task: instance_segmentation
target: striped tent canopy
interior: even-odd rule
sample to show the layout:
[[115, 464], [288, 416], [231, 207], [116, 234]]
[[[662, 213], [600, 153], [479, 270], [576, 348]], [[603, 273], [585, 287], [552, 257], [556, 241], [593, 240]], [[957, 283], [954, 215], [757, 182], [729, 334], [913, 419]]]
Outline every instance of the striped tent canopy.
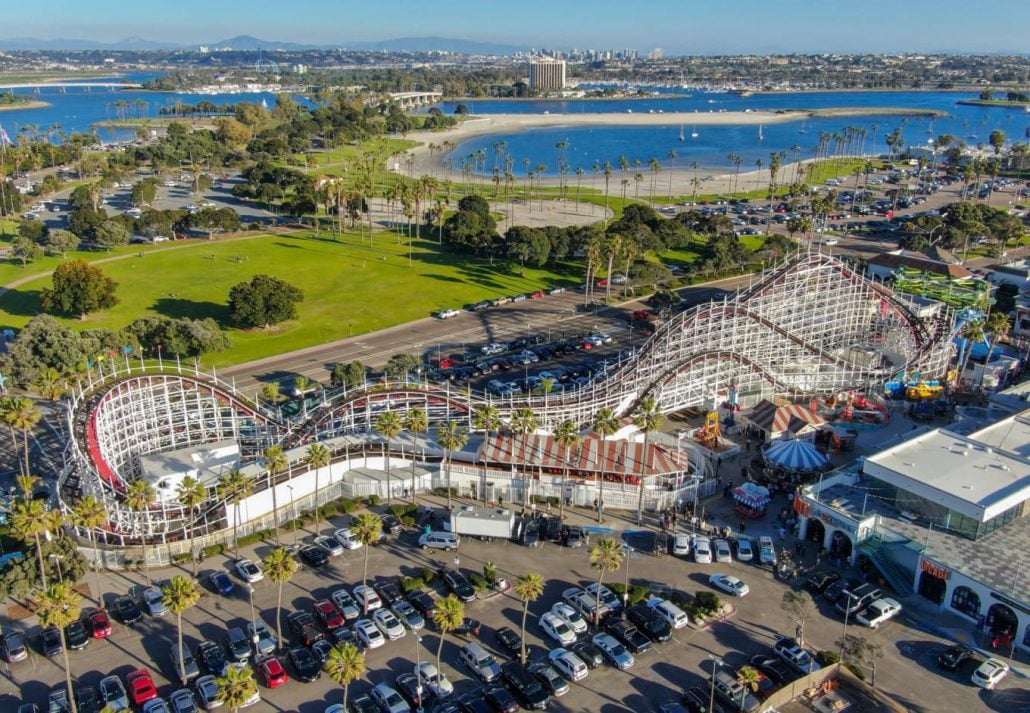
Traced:
[[768, 400], [763, 400], [742, 415], [755, 426], [766, 431], [774, 438], [787, 431], [796, 433], [802, 430], [807, 426], [818, 428], [826, 423], [825, 419], [810, 410], [806, 405], [798, 404], [791, 404], [779, 406]]
[[565, 450], [551, 435], [512, 436], [507, 433], [486, 440], [480, 452], [480, 459], [489, 463], [558, 470], [566, 468], [582, 473], [599, 472], [619, 476], [639, 476], [642, 471], [649, 476], [687, 472], [689, 464], [687, 452], [653, 443], [648, 443], [648, 455], [645, 459], [644, 443], [625, 440], [604, 440], [594, 434], [586, 437], [576, 446]]
[[764, 457], [767, 463], [790, 470], [801, 472], [809, 472], [821, 470], [829, 465], [829, 459], [811, 444], [805, 441], [793, 439], [773, 442], [764, 452]]

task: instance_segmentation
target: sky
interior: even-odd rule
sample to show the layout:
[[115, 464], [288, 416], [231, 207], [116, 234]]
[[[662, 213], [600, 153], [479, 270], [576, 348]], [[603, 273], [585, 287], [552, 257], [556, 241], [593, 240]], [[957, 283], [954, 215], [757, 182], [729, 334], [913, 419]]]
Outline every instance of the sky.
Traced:
[[807, 52], [918, 52], [933, 51], [1030, 53], [1030, 0], [783, 0], [371, 0], [76, 0], [49, 0], [45, 2], [10, 2], [0, 15], [0, 37], [69, 38], [114, 42], [130, 36], [197, 45], [244, 34], [270, 40], [346, 46], [348, 42], [431, 36], [495, 42], [539, 48], [631, 48], [644, 53], [660, 47], [668, 54]]

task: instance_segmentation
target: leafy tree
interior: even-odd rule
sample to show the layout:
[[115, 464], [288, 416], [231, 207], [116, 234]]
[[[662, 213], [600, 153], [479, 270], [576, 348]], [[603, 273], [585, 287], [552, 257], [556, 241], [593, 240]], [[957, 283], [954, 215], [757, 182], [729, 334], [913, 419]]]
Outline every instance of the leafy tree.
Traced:
[[225, 675], [216, 679], [217, 689], [217, 700], [228, 707], [232, 713], [238, 713], [254, 696], [258, 691], [251, 668], [239, 668], [235, 666], [228, 666]]
[[330, 382], [332, 386], [337, 387], [343, 386], [349, 389], [364, 384], [366, 375], [366, 368], [361, 362], [355, 361], [345, 363], [334, 363], [330, 378]]
[[44, 250], [40, 245], [25, 237], [18, 237], [12, 242], [11, 255], [15, 258], [21, 261], [22, 267], [26, 267], [27, 263], [40, 258], [44, 256]]
[[46, 588], [37, 598], [38, 605], [35, 612], [42, 628], [56, 627], [60, 632], [65, 673], [67, 698], [72, 713], [76, 713], [77, 709], [74, 698], [67, 643], [65, 639], [65, 627], [81, 617], [80, 595], [73, 589], [71, 583], [58, 583]]
[[41, 537], [54, 528], [59, 526], [59, 520], [55, 520], [54, 512], [47, 510], [44, 501], [33, 499], [13, 503], [10, 509], [11, 530], [14, 536], [26, 543], [34, 540], [39, 566], [39, 577], [43, 587], [47, 586], [46, 570]]
[[788, 614], [794, 618], [797, 623], [798, 633], [797, 637], [799, 644], [804, 645], [804, 640], [805, 624], [807, 619], [815, 610], [815, 605], [809, 593], [803, 590], [789, 590], [784, 592], [782, 599], [782, 604], [783, 608]]
[[73, 210], [69, 215], [68, 224], [68, 228], [70, 231], [84, 240], [89, 241], [93, 239], [97, 227], [108, 219], [107, 211], [102, 208], [96, 209], [90, 205], [86, 205]]
[[76, 260], [59, 265], [53, 275], [53, 287], [42, 290], [40, 299], [42, 308], [48, 312], [59, 314], [76, 314], [83, 317], [89, 313], [112, 307], [119, 302], [115, 294], [117, 283], [103, 273], [100, 269], [82, 260]]
[[508, 256], [519, 261], [520, 267], [520, 274], [524, 276], [526, 263], [537, 266], [546, 265], [550, 252], [550, 243], [545, 232], [538, 229], [521, 226], [512, 226], [505, 234], [505, 250]]
[[[365, 547], [364, 556], [362, 582], [363, 586], [367, 584], [367, 569], [370, 546], [379, 542], [382, 536], [383, 521], [377, 514], [365, 512], [356, 516], [351, 527], [352, 532], [356, 538]], [[363, 600], [362, 604], [364, 613], [368, 614]]]
[[465, 615], [464, 603], [452, 593], [441, 599], [437, 600], [433, 621], [440, 633], [437, 654], [437, 670], [442, 670], [441, 666], [442, 650], [444, 641], [448, 632], [459, 627], [463, 622]]
[[303, 291], [286, 282], [271, 276], [260, 274], [255, 276], [248, 282], [241, 282], [231, 288], [229, 296], [229, 305], [230, 317], [233, 322], [243, 327], [265, 327], [295, 318], [297, 314], [296, 303], [303, 301]]
[[[234, 468], [220, 477], [216, 485], [216, 493], [218, 498], [225, 501], [228, 509], [229, 504], [238, 507], [242, 501], [254, 491], [254, 481], [238, 469]], [[232, 520], [233, 532], [233, 542], [236, 559], [239, 559], [239, 548], [237, 532], [239, 517], [235, 515]]]
[[73, 372], [84, 365], [96, 352], [96, 341], [84, 339], [82, 334], [63, 325], [51, 316], [44, 314], [33, 318], [18, 335], [6, 354], [0, 357], [0, 366], [4, 374], [10, 375], [13, 382], [23, 388], [27, 388], [37, 381], [41, 373], [48, 368], [53, 368], [62, 373]]
[[299, 563], [289, 551], [282, 547], [277, 547], [270, 552], [263, 562], [263, 568], [265, 573], [271, 581], [277, 585], [276, 626], [276, 631], [279, 642], [283, 641], [281, 629], [282, 596], [283, 586], [294, 577], [299, 568]]
[[[598, 571], [598, 575], [595, 608], [595, 613], [600, 613], [600, 587], [605, 573], [617, 570], [621, 566], [624, 555], [621, 544], [612, 538], [600, 538], [590, 550], [590, 566]], [[596, 615], [594, 623], [600, 628], [600, 617]]]
[[46, 223], [40, 220], [33, 220], [23, 219], [18, 222], [17, 232], [19, 236], [32, 242], [41, 245], [45, 242], [48, 231], [48, 227]]
[[544, 586], [542, 575], [535, 573], [530, 573], [519, 578], [513, 588], [515, 593], [523, 602], [523, 607], [521, 625], [521, 635], [520, 662], [524, 664], [526, 659], [526, 648], [525, 644], [526, 628], [526, 622], [530, 603], [537, 600], [543, 593]]
[[93, 242], [102, 246], [109, 248], [123, 246], [128, 244], [131, 238], [129, 231], [120, 220], [111, 219], [97, 225], [94, 230]]
[[60, 254], [63, 259], [67, 253], [77, 249], [80, 243], [80, 238], [70, 231], [61, 229], [55, 229], [49, 231], [45, 239], [45, 245], [46, 249], [52, 252]]
[[140, 207], [146, 206], [152, 204], [156, 198], [157, 190], [157, 184], [155, 179], [146, 179], [133, 185], [131, 192], [131, 198], [134, 205]]
[[182, 685], [186, 685], [188, 680], [186, 675], [185, 666], [182, 630], [182, 614], [194, 606], [199, 602], [201, 594], [194, 579], [180, 575], [175, 575], [162, 588], [165, 603], [169, 611], [177, 617], [177, 645], [179, 669], [178, 671]]
[[229, 146], [235, 148], [246, 146], [252, 138], [252, 133], [249, 127], [236, 119], [230, 117], [226, 117], [216, 120], [216, 135], [219, 140]]
[[422, 368], [422, 362], [416, 357], [410, 354], [403, 353], [399, 353], [390, 357], [384, 369], [385, 372], [388, 377], [395, 380], [406, 379], [412, 375], [416, 375], [420, 373]]
[[158, 352], [165, 356], [193, 357], [212, 351], [224, 350], [231, 347], [232, 343], [228, 336], [212, 318], [199, 320], [185, 319], [175, 319], [158, 316], [147, 316], [136, 320], [127, 327], [126, 331], [138, 340], [150, 354], [157, 356]]
[[352, 642], [347, 642], [336, 645], [330, 652], [325, 665], [325, 669], [330, 679], [343, 688], [343, 710], [347, 709], [348, 701], [349, 685], [364, 676], [367, 670], [364, 653]]

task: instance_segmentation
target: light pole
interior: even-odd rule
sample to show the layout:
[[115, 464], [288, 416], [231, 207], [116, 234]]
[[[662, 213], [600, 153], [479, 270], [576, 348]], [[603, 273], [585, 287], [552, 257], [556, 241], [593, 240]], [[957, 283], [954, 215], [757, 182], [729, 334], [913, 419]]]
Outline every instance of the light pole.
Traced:
[[623, 618], [626, 619], [626, 612], [628, 608], [629, 590], [629, 559], [634, 550], [630, 545], [625, 544], [623, 548], [625, 565], [625, 577], [623, 599]]
[[249, 597], [252, 625], [252, 639], [255, 649], [259, 639], [256, 624], [256, 615], [253, 598], [254, 588], [250, 583], [246, 584]]
[[454, 572], [459, 572], [460, 558], [456, 555], [453, 560], [454, 568]]
[[63, 574], [61, 566], [61, 561], [63, 560], [63, 556], [55, 553], [50, 553], [47, 557], [55, 560], [57, 568], [59, 581], [63, 585]]
[[710, 654], [706, 657], [712, 662], [712, 666], [710, 682], [710, 697], [708, 710], [712, 710], [714, 706], [714, 676], [717, 668], [723, 666], [724, 664], [723, 660], [716, 656]]
[[[842, 633], [838, 658], [838, 661], [842, 662], [846, 639], [846, 632], [851, 604], [852, 600], [856, 598], [850, 591], [845, 590], [844, 595], [847, 599], [847, 602], [844, 614]], [[809, 673], [811, 672], [811, 667]]]
[[294, 506], [294, 487], [287, 482], [286, 486], [290, 494], [290, 510], [291, 528], [293, 532], [293, 545], [297, 545], [297, 513]]
[[421, 670], [420, 645], [422, 641], [421, 637], [415, 634], [414, 638], [415, 642], [416, 664], [415, 672], [416, 678], [416, 691], [419, 702], [419, 705], [416, 713], [423, 713], [424, 709], [422, 705], [423, 689], [422, 685]]

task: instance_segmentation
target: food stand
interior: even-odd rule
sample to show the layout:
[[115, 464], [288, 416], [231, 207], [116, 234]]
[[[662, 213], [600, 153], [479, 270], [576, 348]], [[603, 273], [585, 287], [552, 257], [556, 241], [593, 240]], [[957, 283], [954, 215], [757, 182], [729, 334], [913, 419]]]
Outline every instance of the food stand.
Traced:
[[735, 511], [742, 516], [754, 520], [763, 518], [766, 513], [766, 508], [771, 500], [768, 489], [753, 482], [746, 482], [732, 491], [732, 495], [735, 502]]

